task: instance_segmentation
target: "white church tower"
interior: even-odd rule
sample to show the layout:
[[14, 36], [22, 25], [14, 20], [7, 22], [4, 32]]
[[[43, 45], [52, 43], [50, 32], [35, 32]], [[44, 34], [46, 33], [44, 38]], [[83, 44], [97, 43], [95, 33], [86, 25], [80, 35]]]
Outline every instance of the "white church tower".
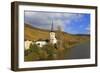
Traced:
[[50, 43], [55, 44], [57, 43], [57, 40], [55, 36], [56, 36], [56, 35], [54, 31], [53, 24], [53, 20], [52, 22], [50, 34]]

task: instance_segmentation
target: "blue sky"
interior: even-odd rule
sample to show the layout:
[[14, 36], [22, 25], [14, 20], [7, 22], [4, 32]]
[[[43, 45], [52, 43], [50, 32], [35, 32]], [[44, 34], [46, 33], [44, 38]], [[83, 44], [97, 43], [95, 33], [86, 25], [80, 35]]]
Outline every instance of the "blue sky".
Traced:
[[34, 27], [43, 29], [47, 29], [50, 30], [51, 28], [52, 21], [53, 21], [54, 29], [55, 30], [57, 30], [57, 27], [60, 26], [62, 30], [62, 31], [72, 34], [90, 34], [90, 14], [76, 13], [70, 13], [64, 12], [66, 13], [62, 12], [43, 12], [29, 11], [25, 11], [24, 14], [24, 22], [33, 26]]

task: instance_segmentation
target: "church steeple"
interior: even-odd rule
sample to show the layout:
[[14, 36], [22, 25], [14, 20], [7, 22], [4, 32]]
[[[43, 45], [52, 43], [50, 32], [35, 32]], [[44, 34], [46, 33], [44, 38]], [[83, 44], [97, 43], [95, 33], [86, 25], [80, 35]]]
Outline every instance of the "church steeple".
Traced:
[[55, 31], [54, 30], [53, 25], [53, 20], [51, 20], [52, 24], [51, 25], [51, 32]]
[[50, 43], [55, 44], [57, 43], [57, 40], [55, 36], [54, 28], [53, 24], [53, 20], [50, 21], [52, 21], [51, 26], [50, 39]]

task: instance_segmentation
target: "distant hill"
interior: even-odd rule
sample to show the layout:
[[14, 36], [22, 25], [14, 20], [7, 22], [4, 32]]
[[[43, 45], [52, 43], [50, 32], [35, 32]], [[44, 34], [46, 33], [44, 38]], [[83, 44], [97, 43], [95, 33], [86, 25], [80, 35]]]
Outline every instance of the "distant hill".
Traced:
[[41, 39], [47, 39], [45, 38], [49, 39], [49, 32], [51, 31], [45, 30], [44, 30], [37, 28], [30, 26], [32, 25], [26, 24], [25, 24], [24, 28], [24, 32], [25, 40], [33, 40], [31, 41]]
[[[42, 40], [49, 39], [49, 35], [50, 31], [49, 30], [45, 30], [33, 27], [31, 25], [27, 24], [25, 24], [24, 33], [25, 36], [25, 40], [33, 40], [31, 41], [35, 40], [44, 39]], [[78, 35], [80, 34], [74, 35], [63, 32], [62, 33], [62, 34], [64, 41], [77, 41], [81, 42], [82, 41], [89, 40], [89, 35], [82, 35], [84, 34]], [[56, 31], [55, 32], [56, 34]]]
[[75, 34], [73, 35], [80, 36], [91, 36], [88, 34]]

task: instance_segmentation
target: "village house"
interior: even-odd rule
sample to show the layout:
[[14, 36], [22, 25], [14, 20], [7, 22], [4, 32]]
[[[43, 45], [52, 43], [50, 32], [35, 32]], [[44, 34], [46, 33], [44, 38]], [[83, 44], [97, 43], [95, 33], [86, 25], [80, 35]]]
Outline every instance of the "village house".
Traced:
[[25, 46], [25, 50], [28, 50], [29, 49], [31, 44], [33, 44], [33, 41], [27, 40], [26, 40], [24, 44]]

